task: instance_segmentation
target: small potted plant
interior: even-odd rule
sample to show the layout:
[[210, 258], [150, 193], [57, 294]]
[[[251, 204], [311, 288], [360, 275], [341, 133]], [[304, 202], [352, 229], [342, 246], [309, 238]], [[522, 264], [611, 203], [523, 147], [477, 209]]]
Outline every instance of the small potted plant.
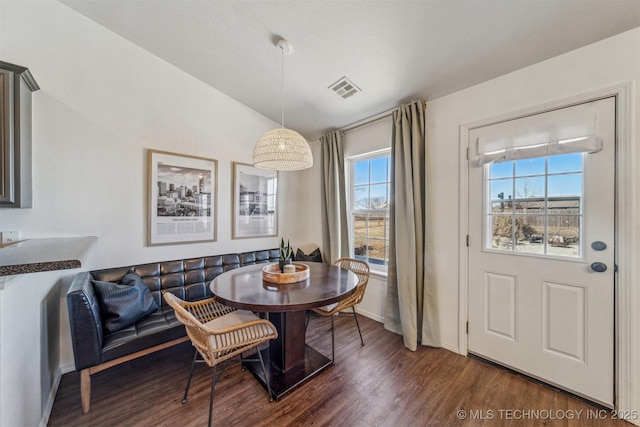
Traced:
[[292, 263], [292, 259], [293, 251], [288, 239], [285, 247], [284, 239], [282, 237], [279, 251], [280, 251], [279, 267], [281, 272], [284, 272], [284, 266]]

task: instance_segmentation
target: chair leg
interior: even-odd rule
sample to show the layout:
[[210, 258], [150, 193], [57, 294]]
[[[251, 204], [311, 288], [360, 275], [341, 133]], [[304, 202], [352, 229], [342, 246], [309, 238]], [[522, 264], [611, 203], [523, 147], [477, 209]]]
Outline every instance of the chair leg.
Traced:
[[217, 365], [214, 365], [212, 371], [211, 393], [210, 394], [210, 404], [209, 411], [208, 426], [211, 427], [212, 423], [212, 419], [214, 400], [214, 391], [215, 385], [217, 381], [216, 375]]
[[360, 337], [361, 342], [361, 346], [364, 346], [365, 344], [363, 340], [363, 339], [359, 325], [356, 312], [354, 306], [352, 306], [353, 313], [356, 323]]
[[223, 364], [219, 374], [217, 376], [217, 365], [214, 365], [212, 371], [212, 379], [210, 399], [209, 417], [208, 426], [210, 427], [212, 422], [212, 418], [214, 402], [214, 389], [217, 382], [222, 377], [230, 359], [227, 359], [224, 364]]
[[182, 403], [185, 404], [187, 403], [187, 397], [194, 370], [198, 353], [197, 349], [195, 352], [192, 363], [188, 380], [183, 398]]

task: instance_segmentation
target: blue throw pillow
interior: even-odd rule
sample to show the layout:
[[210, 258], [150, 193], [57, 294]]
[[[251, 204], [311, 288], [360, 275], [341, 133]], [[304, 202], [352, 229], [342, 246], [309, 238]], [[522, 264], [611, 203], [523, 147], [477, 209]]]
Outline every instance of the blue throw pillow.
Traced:
[[104, 331], [108, 333], [117, 331], [134, 323], [157, 310], [158, 305], [140, 276], [136, 273], [132, 272], [124, 276], [120, 283], [107, 282], [94, 280], [92, 282], [99, 303]]

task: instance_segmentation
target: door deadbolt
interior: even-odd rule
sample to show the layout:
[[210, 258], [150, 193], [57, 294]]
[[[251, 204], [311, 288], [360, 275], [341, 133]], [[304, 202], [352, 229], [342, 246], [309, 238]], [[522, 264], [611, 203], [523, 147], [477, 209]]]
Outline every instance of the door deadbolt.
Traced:
[[607, 247], [606, 243], [605, 243], [601, 241], [593, 241], [591, 245], [592, 249], [596, 251], [602, 251], [606, 249]]
[[601, 273], [606, 271], [607, 269], [607, 265], [601, 262], [595, 262], [591, 264], [591, 268], [593, 271]]

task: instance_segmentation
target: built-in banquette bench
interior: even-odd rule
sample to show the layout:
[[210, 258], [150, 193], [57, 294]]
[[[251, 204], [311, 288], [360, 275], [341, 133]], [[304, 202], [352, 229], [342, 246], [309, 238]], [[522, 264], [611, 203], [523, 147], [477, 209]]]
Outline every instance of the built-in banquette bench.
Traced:
[[[89, 411], [91, 391], [91, 375], [124, 362], [187, 341], [185, 328], [176, 319], [173, 309], [167, 305], [162, 296], [162, 292], [170, 292], [182, 299], [192, 301], [211, 297], [209, 286], [211, 280], [226, 271], [251, 264], [276, 262], [280, 256], [277, 248], [257, 251], [135, 265], [79, 273], [74, 279], [67, 293], [67, 300], [76, 371], [80, 371], [82, 409], [85, 414]], [[117, 314], [114, 328], [113, 315], [105, 305], [120, 298], [114, 305], [120, 309], [132, 300], [132, 283], [143, 289], [145, 309], [153, 311], [133, 323], [119, 329], [117, 323], [128, 315]], [[140, 277], [149, 292], [140, 282]]]

